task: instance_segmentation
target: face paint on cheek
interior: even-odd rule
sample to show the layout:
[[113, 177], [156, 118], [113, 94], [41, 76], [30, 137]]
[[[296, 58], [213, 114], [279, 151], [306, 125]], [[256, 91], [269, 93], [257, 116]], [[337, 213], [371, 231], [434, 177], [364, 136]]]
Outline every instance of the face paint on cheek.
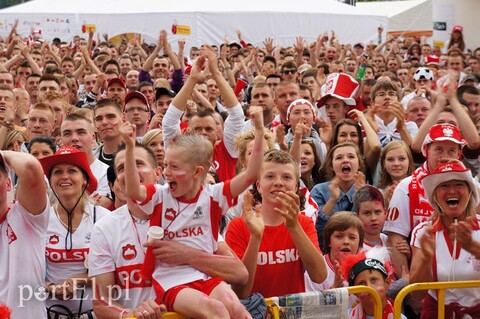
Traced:
[[172, 175], [176, 178], [180, 179], [185, 178], [185, 177], [187, 174], [188, 173], [184, 170], [177, 170], [173, 172]]

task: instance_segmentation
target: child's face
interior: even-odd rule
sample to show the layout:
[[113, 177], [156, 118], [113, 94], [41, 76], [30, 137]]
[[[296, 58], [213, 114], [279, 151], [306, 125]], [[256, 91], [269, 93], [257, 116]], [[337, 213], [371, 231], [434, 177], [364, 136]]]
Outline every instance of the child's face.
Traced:
[[402, 179], [406, 177], [409, 165], [409, 160], [406, 151], [403, 147], [399, 147], [391, 150], [387, 153], [385, 157], [385, 161], [384, 165], [387, 172], [392, 178], [394, 180], [398, 180]]
[[359, 167], [359, 161], [358, 156], [354, 147], [350, 146], [345, 146], [337, 149], [333, 152], [333, 157], [332, 162], [333, 170], [336, 176], [342, 181], [353, 181], [355, 175], [358, 171]]
[[314, 115], [310, 106], [306, 104], [301, 104], [293, 107], [293, 109], [290, 114], [289, 119], [290, 124], [291, 124], [292, 131], [293, 131], [298, 123], [300, 123], [304, 124], [310, 128], [313, 124]]
[[[386, 292], [389, 286], [389, 279], [385, 279], [383, 275], [378, 270], [372, 269], [367, 269], [359, 273], [354, 281], [354, 286], [360, 285], [364, 285], [372, 288], [376, 290], [379, 294], [381, 299], [385, 300], [386, 296]], [[366, 293], [364, 294], [358, 294], [357, 296], [360, 302], [364, 306], [373, 306], [374, 302], [374, 297], [370, 294]]]
[[314, 152], [311, 145], [307, 143], [303, 143], [300, 148], [301, 152], [300, 157], [301, 170], [301, 174], [306, 174], [310, 172], [313, 168], [315, 164], [315, 157]]
[[164, 162], [164, 175], [174, 198], [184, 197], [188, 199], [195, 197], [198, 190], [196, 187], [197, 181], [204, 176], [202, 176], [203, 171], [199, 172], [200, 165], [196, 167], [187, 161], [184, 155], [185, 150], [171, 145], [166, 151]]
[[[252, 140], [247, 143], [245, 153], [245, 164], [243, 168], [244, 169], [246, 169], [249, 163], [253, 149], [254, 144], [254, 140]], [[266, 153], [269, 149], [267, 143], [264, 142], [263, 144], [264, 148], [264, 153]]]
[[346, 255], [351, 255], [356, 254], [359, 248], [360, 237], [357, 229], [352, 226], [346, 230], [342, 231], [337, 230], [333, 232], [330, 238], [330, 255], [332, 256], [332, 260], [342, 261]]
[[379, 235], [384, 226], [385, 218], [385, 210], [381, 202], [377, 201], [368, 201], [361, 203], [359, 208], [358, 215], [359, 219], [361, 220], [363, 225], [365, 229], [365, 233], [371, 235]]
[[156, 158], [157, 162], [160, 167], [163, 167], [163, 163], [165, 154], [163, 136], [162, 134], [157, 134], [147, 145], [147, 146], [154, 154]]
[[357, 145], [359, 144], [359, 138], [357, 128], [352, 125], [345, 124], [340, 127], [338, 131], [337, 142], [340, 143], [345, 142], [349, 142], [353, 143]]
[[296, 171], [293, 164], [283, 164], [271, 162], [264, 162], [262, 172], [259, 180], [257, 183], [258, 190], [262, 196], [262, 202], [276, 203], [275, 199], [278, 195], [277, 194], [281, 192], [291, 191], [295, 192], [297, 188], [298, 178]]

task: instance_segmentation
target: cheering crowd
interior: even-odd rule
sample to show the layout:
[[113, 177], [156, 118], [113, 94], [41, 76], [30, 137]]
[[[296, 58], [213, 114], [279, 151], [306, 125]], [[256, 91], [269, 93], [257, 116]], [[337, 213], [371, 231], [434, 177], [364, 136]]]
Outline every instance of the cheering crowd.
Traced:
[[[334, 32], [323, 32], [310, 44], [299, 35], [291, 46], [276, 45], [273, 34], [259, 47], [251, 46], [237, 29], [238, 40], [185, 49], [186, 40], [179, 40], [177, 53], [170, 46], [167, 31], [161, 30], [156, 44], [143, 44], [137, 36], [112, 43], [107, 34], [75, 36], [71, 43], [43, 40], [34, 34], [26, 38], [18, 34], [14, 24], [9, 36], [0, 42], [0, 304], [0, 318], [141, 318], [161, 318], [166, 311], [175, 311], [193, 318], [264, 318], [263, 298], [356, 285], [372, 286], [381, 296], [384, 318], [392, 318], [395, 295], [407, 284], [421, 282], [480, 280], [480, 220], [478, 216], [480, 153], [480, 48], [473, 50], [464, 43], [462, 26], [454, 26], [445, 48], [429, 45], [424, 38], [381, 38], [384, 30], [379, 26], [377, 43], [341, 43]], [[480, 318], [480, 288], [448, 289], [445, 295], [445, 318]], [[412, 293], [403, 307], [402, 318], [437, 318], [437, 293], [431, 290]], [[359, 294], [349, 298], [349, 318], [373, 318], [374, 304], [371, 296]]]

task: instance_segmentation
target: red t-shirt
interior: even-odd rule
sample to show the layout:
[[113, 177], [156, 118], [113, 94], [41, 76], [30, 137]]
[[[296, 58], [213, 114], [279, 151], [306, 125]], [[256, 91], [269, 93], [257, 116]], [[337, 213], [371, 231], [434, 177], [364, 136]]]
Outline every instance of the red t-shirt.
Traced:
[[[265, 298], [295, 293], [305, 292], [304, 271], [305, 271], [292, 238], [288, 230], [283, 223], [277, 226], [265, 226], [264, 232], [260, 246], [257, 261], [257, 267], [252, 292], [260, 292]], [[248, 244], [250, 233], [244, 221], [243, 217], [239, 217], [232, 220], [229, 224], [226, 235], [226, 242], [230, 246], [240, 259], [242, 259]], [[298, 219], [302, 228], [310, 239], [319, 250], [317, 235], [312, 219], [304, 215], [299, 215]]]
[[235, 170], [237, 162], [237, 159], [230, 156], [226, 147], [223, 140], [219, 141], [214, 147], [213, 159], [212, 164], [213, 168], [220, 179], [220, 181], [224, 182], [231, 179], [235, 176]]

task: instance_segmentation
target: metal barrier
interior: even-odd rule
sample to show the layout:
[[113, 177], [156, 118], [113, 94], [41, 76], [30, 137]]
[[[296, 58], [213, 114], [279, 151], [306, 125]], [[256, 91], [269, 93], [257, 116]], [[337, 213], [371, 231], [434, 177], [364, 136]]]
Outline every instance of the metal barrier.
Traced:
[[[346, 287], [349, 294], [368, 293], [374, 297], [374, 319], [382, 319], [383, 315], [382, 304], [381, 299], [377, 291], [372, 288], [367, 286], [363, 286], [359, 285], [360, 286]], [[273, 298], [266, 298], [267, 308], [268, 313], [271, 315], [271, 319], [280, 319], [280, 310], [279, 306], [274, 303]]]
[[410, 293], [414, 291], [425, 290], [438, 290], [437, 296], [438, 306], [438, 319], [445, 319], [445, 289], [469, 288], [480, 287], [480, 280], [475, 281], [466, 281], [444, 282], [417, 283], [411, 284], [405, 287], [400, 291], [395, 299], [394, 306], [394, 319], [401, 319], [401, 310], [405, 297]]
[[[382, 304], [381, 299], [378, 293], [373, 288], [366, 286], [355, 286], [353, 287], [348, 287], [346, 288], [349, 294], [366, 293], [364, 292], [371, 294], [374, 298], [375, 302], [374, 313], [374, 319], [382, 319], [382, 315], [383, 313], [382, 308]], [[267, 310], [270, 315], [272, 319], [280, 319], [280, 313], [278, 305], [275, 304], [272, 298], [266, 298], [265, 300], [267, 304]], [[188, 317], [174, 312], [170, 312], [163, 314], [162, 319], [188, 319]], [[131, 319], [136, 319], [134, 318], [128, 318]]]

